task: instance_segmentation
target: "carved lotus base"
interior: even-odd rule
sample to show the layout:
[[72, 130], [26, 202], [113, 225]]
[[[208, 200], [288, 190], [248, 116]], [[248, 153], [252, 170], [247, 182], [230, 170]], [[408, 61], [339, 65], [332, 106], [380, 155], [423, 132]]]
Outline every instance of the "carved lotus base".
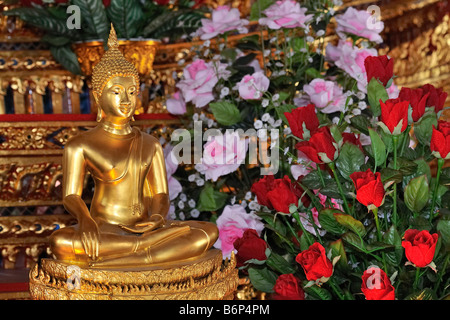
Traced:
[[40, 264], [35, 266], [30, 272], [30, 292], [32, 299], [39, 300], [165, 300], [226, 300], [233, 299], [239, 280], [234, 256], [223, 262], [221, 250], [211, 249], [199, 258], [182, 262], [162, 265], [154, 265], [137, 270], [129, 268], [114, 268], [103, 269], [73, 266], [67, 263], [51, 259], [42, 259]]

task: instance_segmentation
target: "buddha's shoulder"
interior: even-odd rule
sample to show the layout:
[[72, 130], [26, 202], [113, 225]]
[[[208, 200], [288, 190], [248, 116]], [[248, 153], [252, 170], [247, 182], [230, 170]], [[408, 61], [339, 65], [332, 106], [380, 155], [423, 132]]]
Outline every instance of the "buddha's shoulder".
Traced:
[[154, 136], [150, 134], [143, 132], [142, 131], [143, 144], [144, 146], [149, 147], [153, 150], [162, 150], [162, 147], [158, 139]]
[[81, 148], [87, 144], [90, 144], [90, 142], [94, 141], [95, 133], [96, 129], [91, 129], [81, 132], [74, 136], [69, 139], [68, 140], [65, 145], [65, 148]]

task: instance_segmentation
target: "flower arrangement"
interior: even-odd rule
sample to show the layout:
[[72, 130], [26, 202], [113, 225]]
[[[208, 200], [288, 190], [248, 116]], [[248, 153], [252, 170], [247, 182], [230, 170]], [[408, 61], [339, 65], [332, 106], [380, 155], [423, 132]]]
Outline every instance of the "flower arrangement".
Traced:
[[[189, 147], [193, 133], [217, 132], [193, 143], [202, 154], [183, 158], [173, 176], [180, 185], [172, 194], [171, 216], [178, 218], [210, 219], [216, 221], [220, 234], [216, 247], [221, 248], [225, 257], [236, 251], [238, 266], [256, 289], [270, 294], [273, 299], [365, 299], [369, 300], [418, 299], [440, 299], [449, 296], [449, 264], [450, 232], [448, 179], [450, 172], [443, 164], [450, 156], [449, 123], [442, 116], [447, 93], [429, 84], [416, 88], [396, 88], [392, 58], [378, 55], [376, 45], [382, 42], [383, 23], [374, 19], [368, 12], [350, 8], [336, 14], [335, 8], [339, 1], [307, 1], [300, 3], [293, 0], [267, 1], [258, 0], [253, 6], [249, 19], [241, 19], [235, 9], [219, 6], [210, 19], [204, 19], [196, 35], [207, 41], [198, 50], [198, 58], [186, 66], [177, 86], [179, 90], [167, 102], [167, 108], [171, 113], [183, 115], [188, 119], [187, 145], [174, 138], [167, 157], [180, 159], [180, 146]], [[260, 32], [246, 35], [232, 48], [225, 45], [234, 32], [246, 32], [246, 25], [253, 20], [259, 21]], [[252, 157], [252, 150], [259, 150], [257, 164]], [[329, 32], [332, 22], [336, 25], [334, 38]], [[263, 152], [270, 149], [271, 155]]]
[[75, 74], [82, 73], [76, 56], [71, 47], [72, 43], [96, 40], [106, 41], [109, 34], [111, 22], [114, 26], [119, 39], [156, 39], [165, 42], [173, 42], [197, 29], [200, 24], [200, 19], [204, 17], [204, 12], [200, 9], [203, 0], [189, 1], [177, 1], [176, 6], [168, 0], [42, 0], [13, 0], [9, 2], [20, 6], [4, 12], [2, 14], [19, 16], [27, 24], [40, 30], [44, 33], [41, 41], [48, 44], [54, 58], [66, 69]]

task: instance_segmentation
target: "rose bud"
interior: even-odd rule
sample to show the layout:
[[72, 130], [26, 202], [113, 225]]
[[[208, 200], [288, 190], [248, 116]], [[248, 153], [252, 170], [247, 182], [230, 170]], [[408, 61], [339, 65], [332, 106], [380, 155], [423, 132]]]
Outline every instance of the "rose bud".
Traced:
[[337, 159], [338, 155], [338, 145], [331, 134], [329, 127], [321, 127], [316, 131], [308, 141], [302, 141], [296, 144], [296, 148], [300, 151], [304, 153], [307, 157], [313, 161], [318, 164], [326, 163], [330, 163]]
[[450, 122], [441, 120], [439, 120], [437, 130], [433, 124], [432, 138], [431, 136], [430, 148], [434, 156], [438, 158], [445, 159], [450, 159]]
[[333, 272], [333, 266], [332, 262], [328, 259], [325, 252], [325, 248], [319, 243], [315, 242], [308, 249], [303, 251], [297, 255], [296, 260], [302, 267], [306, 275], [306, 278], [311, 281], [315, 281], [326, 282]]
[[394, 60], [389, 58], [385, 55], [382, 56], [369, 56], [364, 60], [364, 64], [367, 75], [367, 82], [369, 83], [372, 78], [378, 79], [385, 87], [393, 76], [393, 66]]
[[362, 284], [361, 289], [367, 300], [395, 300], [395, 290], [385, 272], [381, 268], [374, 266], [376, 267], [370, 267], [363, 273], [362, 278]]
[[301, 288], [299, 279], [292, 274], [281, 274], [277, 279], [273, 289], [275, 293], [273, 297], [276, 300], [305, 300], [305, 295], [304, 290]]
[[303, 107], [299, 107], [289, 112], [284, 113], [291, 129], [292, 134], [297, 137], [301, 139], [308, 139], [318, 128], [320, 124], [316, 114], [316, 109], [314, 104], [310, 104]]
[[265, 252], [268, 247], [267, 243], [259, 237], [258, 233], [253, 229], [246, 229], [244, 232], [242, 237], [235, 240], [233, 244], [235, 249], [237, 250], [236, 259], [237, 267], [240, 267], [244, 265], [246, 261], [253, 259], [263, 261], [267, 259]]
[[432, 262], [435, 252], [438, 236], [437, 232], [431, 235], [426, 229], [421, 231], [413, 229], [407, 229], [404, 235], [404, 239], [402, 242], [402, 246], [405, 250], [406, 257], [410, 263], [417, 267], [424, 267], [429, 266], [434, 270], [434, 264]]
[[380, 125], [387, 134], [398, 135], [405, 131], [407, 127], [408, 123], [408, 113], [409, 101], [401, 101], [398, 99], [389, 99], [383, 102], [380, 98], [381, 114], [381, 122], [379, 122]]
[[350, 175], [355, 187], [356, 191], [356, 199], [362, 204], [367, 207], [373, 206], [378, 208], [384, 203], [385, 191], [381, 178], [380, 172], [373, 173], [370, 168], [363, 172], [355, 172]]

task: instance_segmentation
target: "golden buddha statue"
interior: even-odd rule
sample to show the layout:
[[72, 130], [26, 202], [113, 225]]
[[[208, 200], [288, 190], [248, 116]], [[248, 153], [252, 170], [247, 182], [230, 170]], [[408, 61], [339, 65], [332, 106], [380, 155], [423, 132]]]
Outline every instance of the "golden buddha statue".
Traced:
[[[169, 201], [165, 162], [161, 145], [156, 138], [130, 126], [136, 107], [136, 102], [139, 89], [139, 77], [133, 64], [126, 60], [118, 49], [118, 40], [112, 25], [107, 50], [99, 63], [94, 67], [92, 81], [94, 98], [98, 106], [97, 127], [72, 138], [66, 143], [63, 159], [63, 203], [67, 211], [76, 217], [78, 224], [63, 228], [54, 232], [51, 237], [50, 248], [56, 259], [69, 263], [93, 267], [118, 266], [145, 266], [199, 257], [212, 247], [218, 236], [218, 230], [214, 223], [198, 221], [170, 221], [165, 219], [169, 208]], [[84, 178], [88, 171], [95, 181], [95, 190], [89, 210], [81, 197]]]

